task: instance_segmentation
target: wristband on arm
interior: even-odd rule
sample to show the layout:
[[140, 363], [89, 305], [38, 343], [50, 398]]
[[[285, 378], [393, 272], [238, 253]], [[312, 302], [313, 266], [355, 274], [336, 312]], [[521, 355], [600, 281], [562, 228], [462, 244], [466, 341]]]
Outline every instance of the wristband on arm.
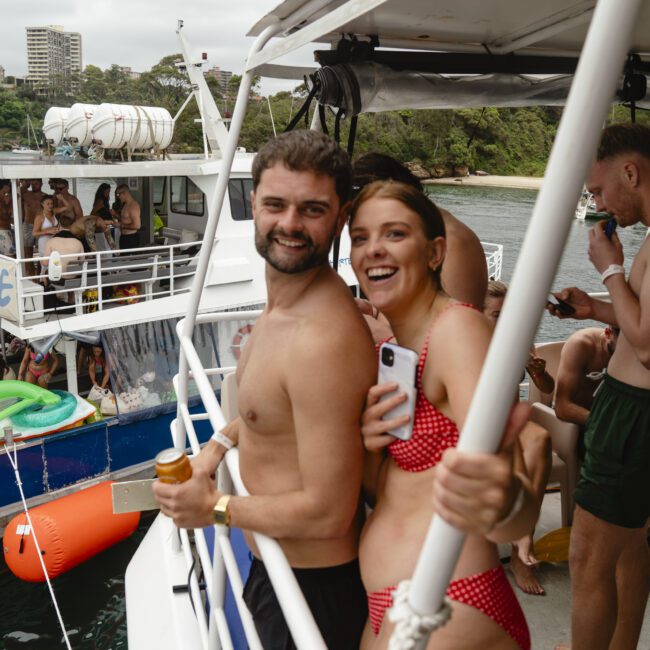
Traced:
[[220, 431], [215, 431], [211, 437], [211, 439], [220, 444], [228, 450], [232, 449], [235, 445], [229, 438]]
[[625, 269], [622, 265], [616, 264], [611, 264], [601, 275], [601, 280], [603, 284], [610, 277], [614, 275], [621, 274], [625, 275]]

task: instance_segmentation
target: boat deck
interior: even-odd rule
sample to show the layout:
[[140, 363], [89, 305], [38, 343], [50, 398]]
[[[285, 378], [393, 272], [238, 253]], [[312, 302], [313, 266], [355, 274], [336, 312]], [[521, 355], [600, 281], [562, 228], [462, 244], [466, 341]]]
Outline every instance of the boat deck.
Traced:
[[[545, 596], [536, 596], [525, 594], [515, 586], [516, 593], [525, 613], [531, 633], [532, 648], [542, 650], [552, 650], [556, 644], [569, 642], [571, 625], [570, 621], [571, 603], [570, 580], [568, 563], [542, 563], [536, 572], [546, 592]], [[535, 539], [538, 539], [547, 533], [561, 527], [561, 517], [560, 496], [558, 492], [545, 495], [541, 514], [535, 533]], [[638, 646], [639, 649], [650, 649], [650, 607], [645, 614], [644, 624]], [[500, 547], [501, 557], [509, 556], [509, 547], [504, 545]], [[512, 575], [508, 570], [509, 577], [514, 586]]]

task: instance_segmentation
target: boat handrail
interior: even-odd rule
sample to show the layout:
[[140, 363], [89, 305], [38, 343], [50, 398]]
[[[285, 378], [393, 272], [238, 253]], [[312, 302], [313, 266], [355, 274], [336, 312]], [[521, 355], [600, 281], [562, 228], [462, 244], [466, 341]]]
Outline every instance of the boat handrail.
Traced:
[[502, 271], [503, 253], [504, 248], [502, 244], [499, 244], [481, 241], [481, 244], [484, 250], [487, 265], [488, 275], [488, 279], [493, 280], [500, 280]]
[[[23, 327], [28, 320], [44, 319], [56, 312], [58, 317], [64, 318], [92, 311], [101, 311], [113, 307], [142, 300], [152, 300], [189, 292], [190, 282], [195, 270], [197, 250], [203, 246], [201, 240], [179, 243], [154, 245], [122, 250], [106, 250], [83, 253], [64, 254], [60, 256], [66, 267], [56, 285], [44, 286], [48, 278], [47, 270], [34, 275], [28, 275], [25, 271], [26, 264], [41, 263], [49, 256], [36, 256], [29, 258], [14, 258], [0, 255], [0, 266], [15, 273], [16, 316], [2, 315], [7, 320]], [[72, 293], [73, 300], [69, 301], [74, 313], [61, 313], [61, 307], [45, 307], [44, 298], [46, 290], [48, 295], [62, 297]], [[139, 285], [143, 289], [132, 295], [109, 296], [109, 290], [117, 290], [132, 285]]]
[[[214, 613], [214, 618], [199, 624], [202, 629], [207, 624], [209, 639], [217, 634], [223, 647], [228, 647], [229, 635], [223, 612], [226, 575], [230, 581], [249, 646], [262, 649], [251, 617], [241, 596], [243, 587], [240, 573], [235, 561], [227, 529], [217, 526], [215, 530], [215, 550], [211, 560], [203, 530], [195, 530], [194, 535], [206, 580], [207, 592], [210, 603], [209, 611]], [[319, 631], [288, 561], [277, 541], [259, 533], [252, 533], [297, 648], [326, 649]], [[200, 448], [194, 425], [195, 421], [208, 419], [214, 430], [219, 430], [227, 424], [209, 377], [218, 374], [225, 375], [233, 367], [204, 368], [199, 355], [190, 337], [183, 334], [185, 323], [183, 318], [176, 326], [181, 344], [181, 352], [185, 357], [190, 371], [184, 381], [194, 380], [199, 392], [205, 412], [190, 414], [188, 401], [178, 394], [177, 417], [172, 424], [172, 435], [175, 447], [184, 448], [189, 441], [193, 454], [199, 454]], [[218, 471], [217, 479], [220, 489], [232, 485], [236, 494], [245, 496], [249, 494], [240, 476], [238, 449], [228, 451]], [[261, 310], [248, 310], [196, 315], [195, 325], [234, 321], [252, 321], [261, 314]], [[189, 545], [189, 537], [181, 534], [181, 546]], [[203, 609], [197, 608], [197, 617], [205, 616]], [[177, 375], [173, 381], [176, 388], [181, 377]], [[184, 553], [191, 563], [191, 554], [184, 548]]]

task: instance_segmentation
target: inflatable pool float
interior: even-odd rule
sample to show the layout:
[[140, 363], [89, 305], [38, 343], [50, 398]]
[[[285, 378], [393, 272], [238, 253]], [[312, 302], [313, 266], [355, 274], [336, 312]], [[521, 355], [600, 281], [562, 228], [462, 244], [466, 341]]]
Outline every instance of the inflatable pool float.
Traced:
[[[14, 380], [0, 381], [0, 400], [15, 399], [20, 400], [0, 411], [0, 432], [7, 426], [11, 426], [15, 437], [25, 440], [77, 426], [96, 412], [95, 407], [76, 395], [63, 391], [50, 391], [26, 382]], [[4, 435], [0, 433], [0, 443], [4, 442]]]
[[17, 380], [4, 380], [0, 382], [0, 400], [14, 398], [18, 399], [19, 401], [0, 411], [0, 420], [14, 415], [33, 406], [55, 406], [60, 402], [61, 397], [53, 392], [31, 383]]
[[59, 400], [57, 403], [45, 404], [34, 404], [23, 410], [11, 416], [11, 422], [15, 427], [24, 428], [40, 428], [58, 424], [69, 417], [74, 412], [77, 407], [77, 401], [71, 393], [65, 391], [53, 390], [54, 394], [59, 396]]

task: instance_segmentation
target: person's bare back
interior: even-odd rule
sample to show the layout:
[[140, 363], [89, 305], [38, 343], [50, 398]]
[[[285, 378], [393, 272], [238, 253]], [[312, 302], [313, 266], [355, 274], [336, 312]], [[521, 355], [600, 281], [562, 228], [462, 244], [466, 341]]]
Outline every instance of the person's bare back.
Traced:
[[555, 411], [559, 418], [581, 425], [585, 424], [594, 400], [595, 393], [602, 380], [602, 371], [607, 368], [615, 346], [615, 339], [611, 329], [591, 327], [579, 330], [570, 336], [562, 348], [556, 379]]

